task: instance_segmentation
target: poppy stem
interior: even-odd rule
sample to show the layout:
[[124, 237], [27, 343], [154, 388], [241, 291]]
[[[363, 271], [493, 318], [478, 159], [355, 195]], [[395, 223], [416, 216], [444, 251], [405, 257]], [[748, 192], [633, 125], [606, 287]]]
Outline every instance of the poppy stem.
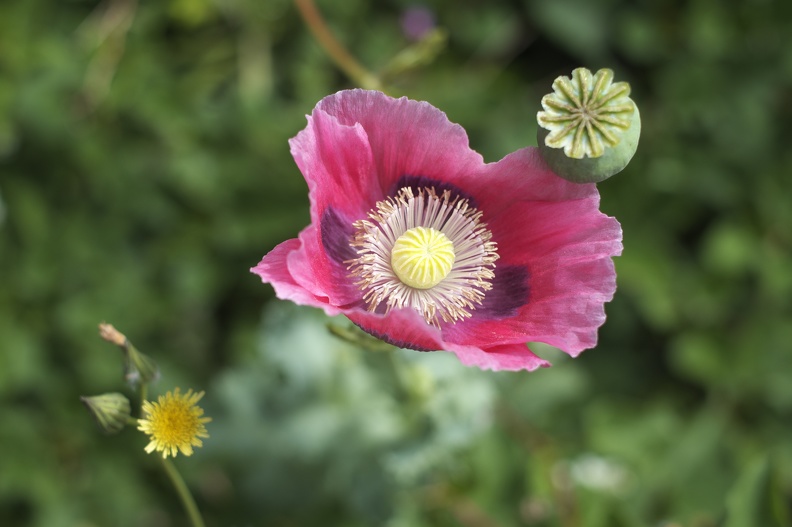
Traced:
[[304, 21], [318, 42], [336, 64], [347, 76], [361, 87], [367, 89], [382, 90], [381, 82], [377, 76], [361, 65], [333, 35], [315, 4], [313, 0], [294, 0], [297, 7]]

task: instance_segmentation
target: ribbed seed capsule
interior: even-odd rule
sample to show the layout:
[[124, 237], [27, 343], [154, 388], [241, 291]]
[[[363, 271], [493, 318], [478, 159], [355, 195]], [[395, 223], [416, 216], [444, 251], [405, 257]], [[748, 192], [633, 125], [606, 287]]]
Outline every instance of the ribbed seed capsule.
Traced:
[[547, 164], [557, 175], [577, 183], [599, 182], [621, 171], [629, 162], [636, 151], [640, 133], [640, 117], [636, 104], [629, 98], [630, 86], [625, 82], [613, 83], [613, 72], [609, 69], [602, 69], [593, 75], [587, 68], [576, 68], [571, 77], [559, 76], [553, 83], [553, 93], [544, 96], [542, 100], [543, 111], [537, 113], [538, 124], [537, 137], [541, 154]]

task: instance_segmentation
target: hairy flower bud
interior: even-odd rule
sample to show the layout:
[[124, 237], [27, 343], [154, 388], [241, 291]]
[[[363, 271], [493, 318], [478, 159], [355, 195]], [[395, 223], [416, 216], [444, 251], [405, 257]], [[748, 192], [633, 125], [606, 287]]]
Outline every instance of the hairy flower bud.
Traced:
[[148, 383], [159, 379], [159, 370], [155, 361], [150, 357], [137, 350], [125, 336], [109, 324], [103, 323], [99, 325], [100, 335], [103, 339], [119, 347], [124, 354], [124, 368], [125, 380], [133, 387], [140, 383]]
[[108, 393], [102, 395], [80, 398], [91, 413], [102, 431], [108, 434], [115, 434], [121, 431], [128, 423], [130, 415], [130, 404], [128, 399], [123, 395], [119, 393]]

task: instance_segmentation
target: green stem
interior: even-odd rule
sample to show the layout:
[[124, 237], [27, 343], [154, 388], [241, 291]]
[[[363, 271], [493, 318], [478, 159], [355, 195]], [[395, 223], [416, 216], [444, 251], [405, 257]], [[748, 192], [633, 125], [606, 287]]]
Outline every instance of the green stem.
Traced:
[[355, 59], [334, 36], [325, 22], [321, 14], [316, 7], [313, 0], [294, 0], [297, 7], [304, 21], [317, 40], [340, 69], [352, 80], [365, 89], [382, 90], [381, 83], [376, 75], [370, 72]]
[[141, 407], [143, 403], [147, 401], [148, 384], [146, 382], [142, 382], [140, 387], [140, 391], [141, 405]]
[[178, 494], [193, 527], [205, 527], [205, 524], [198, 508], [186, 484], [173, 463], [167, 458], [162, 459], [163, 466]]

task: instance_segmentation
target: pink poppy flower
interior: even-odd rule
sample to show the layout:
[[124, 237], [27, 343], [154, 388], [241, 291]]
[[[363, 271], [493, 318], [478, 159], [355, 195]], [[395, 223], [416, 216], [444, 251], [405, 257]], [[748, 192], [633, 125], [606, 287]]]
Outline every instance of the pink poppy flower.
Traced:
[[430, 104], [363, 90], [348, 90], [327, 97], [317, 104], [305, 129], [290, 141], [291, 152], [308, 184], [312, 222], [299, 235], [276, 246], [252, 271], [273, 286], [279, 298], [323, 309], [328, 315], [343, 314], [367, 332], [397, 346], [421, 351], [444, 350], [454, 352], [464, 364], [497, 370], [531, 370], [550, 365], [527, 348], [528, 341], [545, 342], [574, 356], [597, 343], [597, 328], [605, 321], [604, 304], [612, 298], [616, 285], [612, 258], [622, 252], [620, 223], [598, 211], [599, 197], [595, 184], [574, 184], [552, 174], [533, 147], [521, 149], [492, 164], [470, 148], [465, 131]]

